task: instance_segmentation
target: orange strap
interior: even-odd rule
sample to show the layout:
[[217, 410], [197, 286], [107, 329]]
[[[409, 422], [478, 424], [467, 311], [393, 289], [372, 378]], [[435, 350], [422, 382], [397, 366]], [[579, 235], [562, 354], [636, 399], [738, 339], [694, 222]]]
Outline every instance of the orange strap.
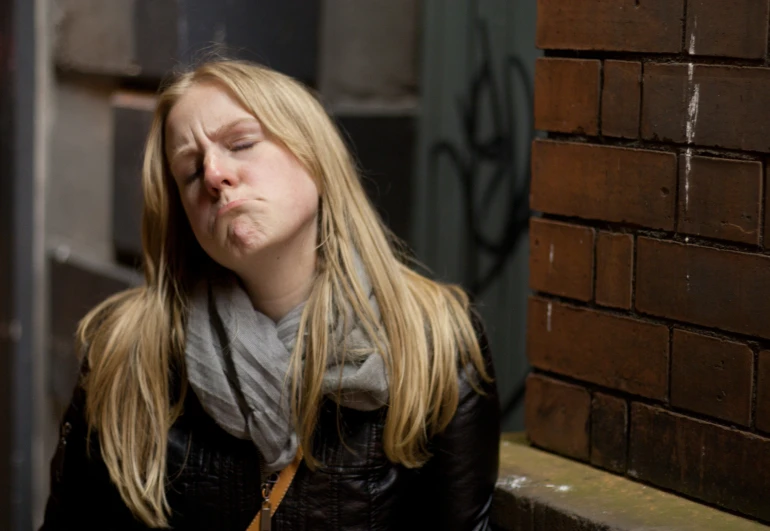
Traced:
[[[269, 509], [270, 518], [275, 514], [281, 502], [285, 496], [294, 478], [303, 458], [302, 448], [298, 448], [297, 454], [292, 462], [280, 472], [277, 480], [270, 493], [269, 500], [268, 510], [262, 509], [257, 514], [247, 529], [247, 531], [259, 531], [264, 528], [261, 521], [263, 513], [267, 514]], [[269, 529], [269, 523], [267, 528]]]

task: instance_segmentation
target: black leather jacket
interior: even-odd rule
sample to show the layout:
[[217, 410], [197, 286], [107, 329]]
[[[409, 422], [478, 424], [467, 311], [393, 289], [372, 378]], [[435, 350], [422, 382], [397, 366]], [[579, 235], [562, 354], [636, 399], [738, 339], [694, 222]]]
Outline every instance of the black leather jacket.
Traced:
[[[381, 443], [386, 409], [364, 412], [342, 408], [338, 422], [338, 407], [329, 402], [323, 406], [315, 439], [314, 453], [323, 464], [315, 472], [302, 465], [273, 519], [273, 530], [393, 530], [422, 529], [456, 531], [489, 530], [489, 512], [498, 470], [500, 429], [498, 397], [495, 384], [482, 384], [486, 394], [480, 395], [471, 388], [468, 378], [476, 375], [472, 369], [470, 375], [461, 370], [460, 404], [449, 428], [431, 441], [432, 458], [421, 469], [410, 469], [388, 462]], [[204, 412], [193, 391], [188, 392], [184, 412], [169, 431], [167, 497], [172, 509], [171, 527], [180, 530], [246, 530], [261, 505], [259, 455], [253, 443], [229, 436]], [[62, 423], [60, 443], [51, 464], [51, 490], [41, 531], [70, 529], [129, 530], [148, 529], [127, 510], [100, 457], [97, 437], [92, 434], [90, 458], [86, 450], [86, 426], [83, 414], [84, 392], [78, 388]], [[488, 349], [483, 343], [484, 355], [491, 372], [492, 367]]]

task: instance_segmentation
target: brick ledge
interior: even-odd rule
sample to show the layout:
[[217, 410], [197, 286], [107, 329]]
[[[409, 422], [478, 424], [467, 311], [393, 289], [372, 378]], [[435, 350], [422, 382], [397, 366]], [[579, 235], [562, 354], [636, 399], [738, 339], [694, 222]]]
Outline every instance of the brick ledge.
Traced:
[[633, 481], [529, 446], [523, 433], [504, 434], [502, 441], [500, 473], [494, 499], [493, 520], [496, 529], [509, 531], [635, 531], [655, 529], [670, 531], [752, 531], [768, 530], [766, 526]]

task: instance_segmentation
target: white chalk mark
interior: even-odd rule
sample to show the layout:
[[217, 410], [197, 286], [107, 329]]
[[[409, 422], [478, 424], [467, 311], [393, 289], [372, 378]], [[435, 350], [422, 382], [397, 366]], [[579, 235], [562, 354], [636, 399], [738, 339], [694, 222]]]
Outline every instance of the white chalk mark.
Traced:
[[695, 55], [695, 45], [696, 39], [695, 34], [697, 27], [697, 16], [693, 22], [693, 28], [689, 40], [689, 46], [688, 51], [689, 55]]
[[550, 244], [549, 257], [549, 263], [552, 267], [554, 260], [554, 245], [552, 244]]
[[[699, 84], [694, 83], [694, 62], [688, 63], [688, 100], [686, 126], [686, 141], [689, 147], [694, 143], [699, 110], [699, 104], [700, 88]], [[692, 166], [692, 148], [688, 147], [685, 155], [684, 196], [684, 212], [687, 213], [689, 208], [689, 201], [690, 181]], [[694, 53], [695, 39], [694, 32], [690, 40], [690, 53]]]
[[[695, 128], [697, 123], [699, 107], [699, 84], [694, 84], [691, 90], [688, 106], [688, 114], [686, 126], [686, 135], [688, 144], [693, 144], [695, 133]], [[692, 77], [690, 74], [690, 83], [692, 83]], [[689, 67], [693, 67], [692, 63]]]
[[514, 475], [507, 478], [498, 479], [496, 483], [498, 487], [513, 489], [518, 489], [524, 486], [528, 481], [527, 477]]
[[691, 170], [692, 148], [687, 148], [685, 156], [685, 164], [684, 187], [685, 194], [684, 201], [684, 209], [685, 215], [688, 211], [689, 205], [689, 198], [690, 178]]
[[551, 333], [552, 327], [552, 303], [550, 302], [548, 303], [547, 312], [547, 331]]
[[563, 485], [545, 484], [544, 486], [547, 488], [553, 489], [559, 492], [566, 492], [570, 491], [572, 487], [567, 485]]

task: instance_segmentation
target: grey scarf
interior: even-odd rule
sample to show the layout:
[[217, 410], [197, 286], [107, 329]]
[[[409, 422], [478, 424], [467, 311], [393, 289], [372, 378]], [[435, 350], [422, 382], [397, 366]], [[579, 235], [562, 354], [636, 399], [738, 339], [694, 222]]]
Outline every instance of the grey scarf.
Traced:
[[[296, 343], [300, 318], [305, 303], [293, 309], [277, 323], [254, 309], [248, 296], [237, 280], [231, 282], [201, 283], [192, 295], [186, 340], [186, 365], [189, 382], [205, 410], [225, 431], [238, 438], [252, 440], [262, 454], [264, 474], [281, 470], [293, 460], [298, 444], [291, 418], [288, 370], [291, 353]], [[348, 311], [348, 330], [343, 330], [343, 319], [330, 325], [334, 343], [323, 382], [323, 390], [343, 406], [360, 410], [373, 410], [385, 405], [388, 399], [388, 381], [383, 359], [364, 330], [352, 318], [352, 311]], [[366, 293], [371, 293], [371, 288], [365, 275], [359, 267], [359, 275]], [[379, 309], [373, 296], [368, 299], [375, 314], [379, 318]], [[346, 354], [344, 364], [335, 353], [341, 352], [344, 345]]]

